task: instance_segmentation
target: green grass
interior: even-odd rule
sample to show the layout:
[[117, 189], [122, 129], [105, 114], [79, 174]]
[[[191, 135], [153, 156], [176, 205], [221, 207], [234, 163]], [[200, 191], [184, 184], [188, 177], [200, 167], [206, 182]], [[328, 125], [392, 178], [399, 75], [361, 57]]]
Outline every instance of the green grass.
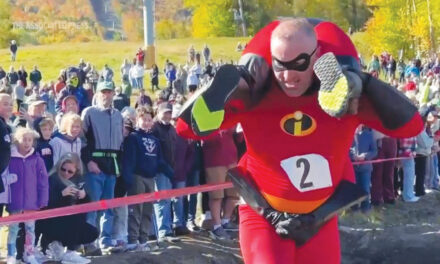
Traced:
[[[19, 47], [17, 61], [12, 63], [10, 60], [9, 49], [0, 49], [0, 64], [7, 72], [12, 64], [17, 71], [20, 65], [24, 65], [29, 74], [32, 69], [33, 65], [38, 65], [43, 77], [44, 82], [55, 80], [59, 74], [60, 69], [73, 65], [77, 66], [81, 57], [96, 66], [97, 70], [101, 70], [106, 62], [114, 71], [116, 84], [119, 84], [121, 78], [119, 70], [124, 58], [132, 59], [142, 43], [138, 42], [106, 42], [77, 43], [62, 43], [38, 46], [29, 46]], [[201, 52], [205, 43], [210, 47], [212, 58], [216, 61], [220, 59], [227, 61], [236, 60], [240, 57], [240, 53], [234, 50], [239, 41], [243, 44], [249, 39], [239, 38], [208, 38], [206, 39], [189, 39], [159, 40], [156, 44], [156, 61], [161, 71], [167, 57], [171, 61], [177, 64], [184, 64], [187, 59], [187, 49], [192, 43], [196, 50]], [[163, 76], [160, 84], [164, 85]], [[150, 81], [147, 77], [146, 83]]]

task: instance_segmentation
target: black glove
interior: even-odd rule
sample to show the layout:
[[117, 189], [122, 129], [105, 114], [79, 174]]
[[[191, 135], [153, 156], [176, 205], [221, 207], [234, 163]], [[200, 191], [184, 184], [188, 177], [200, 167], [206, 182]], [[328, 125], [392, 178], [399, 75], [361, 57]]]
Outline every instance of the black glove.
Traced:
[[262, 216], [274, 227], [277, 234], [286, 239], [292, 239], [298, 247], [303, 245], [319, 231], [320, 227], [333, 217], [338, 213], [365, 199], [368, 195], [357, 185], [345, 180], [341, 181], [335, 191], [325, 203], [310, 213], [306, 214], [294, 214], [277, 211], [271, 207], [262, 195], [260, 191], [249, 172], [241, 167], [236, 167], [228, 170], [228, 174], [236, 189], [240, 195], [244, 200], [257, 214]]
[[300, 246], [306, 242], [310, 237], [310, 233], [315, 233], [319, 231], [319, 227], [321, 226], [323, 222], [319, 223], [316, 220], [315, 216], [312, 214], [293, 214], [282, 212], [280, 212], [270, 208], [264, 209], [263, 215], [275, 229], [276, 233], [285, 239], [290, 239], [295, 240], [297, 246]]

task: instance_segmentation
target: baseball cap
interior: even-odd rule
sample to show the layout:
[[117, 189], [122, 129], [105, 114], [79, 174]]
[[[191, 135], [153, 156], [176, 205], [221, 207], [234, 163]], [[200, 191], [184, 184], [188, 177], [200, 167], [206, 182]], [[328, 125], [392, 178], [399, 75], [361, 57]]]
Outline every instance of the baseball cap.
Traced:
[[162, 114], [168, 112], [172, 112], [172, 105], [166, 102], [162, 103], [158, 106], [158, 114]]
[[114, 91], [114, 83], [109, 81], [102, 81], [104, 82], [99, 82], [97, 86], [97, 92], [98, 92], [106, 90]]
[[34, 100], [29, 102], [29, 106], [36, 106], [42, 104], [46, 104], [46, 101], [42, 100]]

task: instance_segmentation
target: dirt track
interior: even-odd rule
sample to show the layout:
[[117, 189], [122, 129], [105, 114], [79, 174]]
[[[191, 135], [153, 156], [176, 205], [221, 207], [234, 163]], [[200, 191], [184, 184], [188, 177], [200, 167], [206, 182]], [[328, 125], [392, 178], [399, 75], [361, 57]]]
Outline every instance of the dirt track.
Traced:
[[[418, 203], [410, 204], [397, 201], [396, 205], [386, 205], [375, 209], [368, 215], [351, 212], [340, 216], [340, 229], [342, 253], [342, 264], [416, 264], [420, 263], [429, 264], [440, 263], [440, 192], [433, 192], [422, 198]], [[191, 237], [186, 237], [180, 242], [161, 250], [150, 253], [127, 253], [96, 258], [92, 263], [97, 264], [178, 263], [195, 263], [200, 264], [207, 263], [226, 264], [243, 263], [240, 253], [238, 242], [223, 242], [211, 240], [205, 232]]]

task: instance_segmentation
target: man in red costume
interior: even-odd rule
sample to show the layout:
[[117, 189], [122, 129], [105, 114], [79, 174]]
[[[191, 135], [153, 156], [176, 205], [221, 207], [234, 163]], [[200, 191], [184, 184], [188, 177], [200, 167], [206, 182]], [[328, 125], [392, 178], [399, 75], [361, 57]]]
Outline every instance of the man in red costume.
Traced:
[[416, 108], [405, 97], [390, 86], [360, 71], [356, 50], [347, 35], [333, 23], [307, 19], [290, 19], [271, 23], [256, 34], [244, 51], [239, 66], [226, 65], [220, 68], [212, 82], [186, 103], [177, 123], [177, 132], [185, 136], [195, 138], [206, 137], [218, 130], [241, 123], [246, 140], [247, 152], [240, 161], [238, 168], [230, 173], [231, 177], [238, 174], [247, 179], [238, 190], [248, 204], [240, 206], [240, 244], [245, 263], [281, 264], [286, 263], [340, 263], [340, 243], [336, 216], [326, 218], [321, 216], [343, 194], [348, 181], [353, 181], [353, 171], [348, 154], [356, 127], [361, 123], [393, 137], [413, 137], [422, 130], [422, 122]]

